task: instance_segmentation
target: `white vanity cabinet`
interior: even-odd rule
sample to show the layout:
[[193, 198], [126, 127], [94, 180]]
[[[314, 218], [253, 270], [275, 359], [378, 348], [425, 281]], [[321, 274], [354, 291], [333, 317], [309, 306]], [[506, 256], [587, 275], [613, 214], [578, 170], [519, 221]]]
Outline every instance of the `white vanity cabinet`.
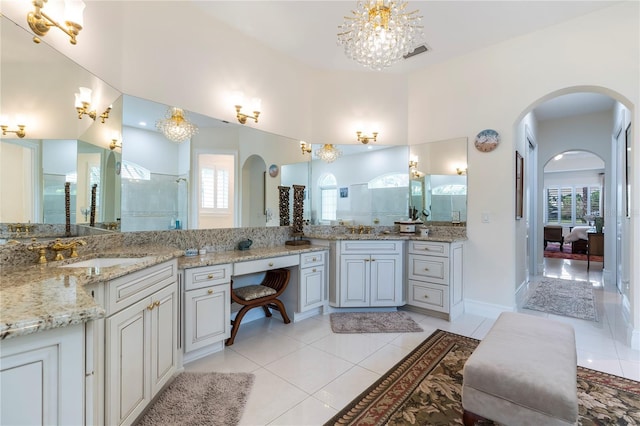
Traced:
[[326, 273], [325, 270], [325, 258], [326, 252], [320, 251], [321, 252], [305, 253], [300, 255], [300, 279], [299, 312], [305, 312], [323, 306], [325, 302]]
[[79, 324], [50, 330], [4, 340], [0, 346], [0, 395], [2, 395], [0, 407], [0, 425], [78, 425], [84, 423], [83, 393], [84, 389], [84, 324]]
[[408, 290], [407, 305], [450, 320], [455, 318], [463, 312], [463, 274], [462, 270], [463, 252], [463, 245], [460, 241], [451, 243], [431, 241], [419, 241], [409, 241], [408, 252]]
[[[94, 365], [93, 369], [87, 367], [86, 376], [96, 376], [94, 381], [90, 381], [97, 394], [87, 398], [88, 416], [87, 423], [117, 425], [133, 423], [153, 398], [172, 377], [177, 368], [178, 320], [177, 261], [171, 260], [95, 286], [90, 289], [97, 301], [102, 303], [106, 311], [106, 318], [95, 323], [88, 329], [87, 336], [93, 336], [93, 345], [88, 346], [87, 365]], [[99, 369], [104, 364], [104, 371]]]
[[403, 293], [403, 241], [380, 240], [354, 241], [350, 240], [336, 243], [334, 248], [335, 268], [330, 293], [330, 303], [336, 307], [397, 307], [405, 304]]
[[230, 335], [230, 285], [232, 269], [232, 264], [223, 264], [186, 269], [183, 272], [185, 289], [184, 298], [184, 361], [188, 362], [216, 351], [223, 349], [224, 342]]

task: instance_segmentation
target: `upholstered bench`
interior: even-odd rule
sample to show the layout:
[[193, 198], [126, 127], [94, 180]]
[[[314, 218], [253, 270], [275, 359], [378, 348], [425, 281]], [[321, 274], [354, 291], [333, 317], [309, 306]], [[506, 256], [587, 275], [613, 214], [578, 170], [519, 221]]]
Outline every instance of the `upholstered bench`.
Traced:
[[462, 403], [464, 410], [464, 424], [468, 426], [483, 418], [495, 421], [504, 425], [576, 425], [578, 412], [577, 389], [577, 360], [574, 329], [570, 325], [546, 318], [504, 311], [499, 317], [486, 336], [470, 356], [463, 369]]

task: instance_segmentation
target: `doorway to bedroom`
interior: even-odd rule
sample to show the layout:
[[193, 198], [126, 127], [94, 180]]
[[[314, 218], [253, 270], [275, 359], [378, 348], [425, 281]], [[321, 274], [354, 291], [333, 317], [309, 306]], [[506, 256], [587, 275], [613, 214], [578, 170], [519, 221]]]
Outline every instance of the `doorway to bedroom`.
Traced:
[[584, 150], [571, 150], [558, 153], [545, 164], [543, 176], [544, 258], [556, 258], [583, 261], [597, 264], [592, 266], [602, 270], [603, 262], [603, 237], [605, 202], [605, 162], [601, 157]]

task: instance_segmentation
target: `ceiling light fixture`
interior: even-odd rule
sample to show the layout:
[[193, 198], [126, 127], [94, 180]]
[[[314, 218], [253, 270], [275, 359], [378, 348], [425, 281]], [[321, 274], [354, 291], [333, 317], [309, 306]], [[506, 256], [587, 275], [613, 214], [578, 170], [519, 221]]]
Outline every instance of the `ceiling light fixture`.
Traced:
[[183, 110], [176, 107], [168, 108], [166, 118], [157, 120], [156, 125], [157, 129], [162, 132], [167, 139], [179, 143], [189, 139], [198, 132], [198, 128], [192, 123], [185, 118], [185, 114]]
[[86, 5], [83, 0], [64, 0], [64, 27], [60, 24], [43, 12], [44, 5], [47, 3], [47, 0], [33, 0], [34, 11], [28, 12], [27, 17], [27, 21], [31, 30], [37, 35], [32, 39], [36, 43], [42, 42], [38, 36], [45, 36], [51, 27], [57, 27], [70, 37], [70, 43], [74, 45], [77, 43], [76, 38], [83, 26], [83, 11]]
[[22, 116], [16, 116], [15, 122], [17, 122], [16, 127], [17, 125], [17, 130], [9, 130], [10, 122], [8, 115], [2, 115], [0, 118], [0, 128], [2, 132], [2, 136], [7, 136], [8, 133], [13, 133], [19, 138], [23, 138], [26, 136], [25, 127], [26, 129], [25, 118]]
[[319, 158], [328, 163], [330, 163], [334, 161], [342, 155], [342, 151], [338, 149], [332, 144], [324, 144], [323, 146], [315, 151], [315, 155]]
[[87, 115], [95, 121], [97, 117], [100, 117], [101, 123], [105, 123], [106, 119], [108, 119], [112, 106], [107, 107], [105, 111], [98, 116], [95, 109], [91, 110], [91, 98], [92, 90], [88, 88], [84, 87], [79, 87], [79, 93], [75, 93], [75, 107], [77, 111], [78, 115], [78, 119], [82, 119], [82, 115]]
[[344, 21], [339, 27], [338, 44], [344, 46], [345, 54], [350, 58], [365, 66], [375, 70], [380, 70], [391, 65], [400, 60], [422, 42], [423, 35], [420, 15], [418, 10], [404, 13], [408, 2], [389, 0], [367, 0], [358, 2], [356, 9], [352, 11], [352, 16], [345, 16]]
[[362, 135], [362, 131], [358, 131], [356, 132], [357, 136], [357, 140], [363, 144], [367, 144], [371, 141], [376, 142], [377, 138], [378, 132], [373, 132], [371, 136]]

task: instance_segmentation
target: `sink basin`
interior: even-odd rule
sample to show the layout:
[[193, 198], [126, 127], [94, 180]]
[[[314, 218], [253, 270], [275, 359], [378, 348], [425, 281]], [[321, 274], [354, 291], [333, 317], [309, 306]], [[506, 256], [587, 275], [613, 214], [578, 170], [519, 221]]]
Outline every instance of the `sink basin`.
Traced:
[[123, 257], [109, 258], [105, 257], [103, 258], [95, 258], [77, 262], [64, 265], [60, 267], [71, 268], [96, 268], [118, 266], [127, 266], [136, 263], [142, 262], [150, 258], [147, 257], [139, 257], [129, 258]]

